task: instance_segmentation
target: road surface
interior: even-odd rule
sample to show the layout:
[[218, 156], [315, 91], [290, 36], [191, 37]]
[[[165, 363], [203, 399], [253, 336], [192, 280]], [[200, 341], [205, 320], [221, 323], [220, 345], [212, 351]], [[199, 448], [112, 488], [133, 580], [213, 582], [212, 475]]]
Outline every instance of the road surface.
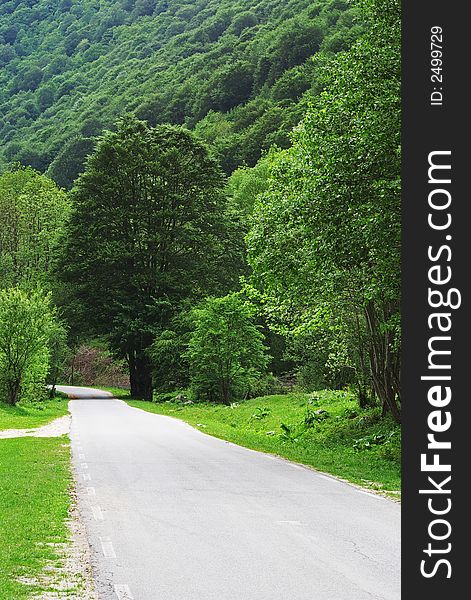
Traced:
[[60, 388], [79, 399], [71, 400], [73, 460], [78, 484], [79, 505], [92, 549], [93, 566], [100, 599], [141, 600], [400, 600], [400, 508], [398, 504], [287, 461], [240, 447], [206, 435], [175, 419], [140, 411], [95, 389]]

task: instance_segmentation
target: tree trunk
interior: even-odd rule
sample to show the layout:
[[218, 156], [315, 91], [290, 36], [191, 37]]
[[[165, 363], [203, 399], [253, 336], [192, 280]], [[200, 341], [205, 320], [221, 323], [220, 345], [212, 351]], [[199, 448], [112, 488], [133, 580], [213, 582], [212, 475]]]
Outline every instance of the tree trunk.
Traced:
[[230, 381], [226, 379], [222, 379], [222, 403], [226, 405], [230, 405]]
[[128, 358], [130, 377], [131, 397], [151, 401], [152, 401], [153, 395], [152, 379], [150, 362], [144, 352], [133, 351], [129, 354]]
[[[376, 306], [370, 301], [365, 310], [365, 315], [370, 337], [370, 344], [369, 353], [373, 388], [381, 403], [384, 412], [390, 412], [394, 419], [399, 423], [401, 418], [399, 405], [400, 397], [399, 375], [400, 367], [400, 360], [398, 352], [393, 349], [393, 333], [385, 328], [378, 319]], [[383, 318], [385, 323], [393, 313], [393, 307], [386, 305], [383, 308]]]
[[19, 380], [16, 380], [8, 382], [7, 387], [7, 403], [14, 406], [19, 402], [20, 398], [21, 387], [21, 383]]

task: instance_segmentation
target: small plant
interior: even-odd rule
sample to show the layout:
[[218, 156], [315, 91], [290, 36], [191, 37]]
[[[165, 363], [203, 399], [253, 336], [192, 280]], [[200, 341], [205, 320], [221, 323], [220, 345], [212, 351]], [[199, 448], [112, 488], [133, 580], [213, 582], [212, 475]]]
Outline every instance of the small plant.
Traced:
[[271, 410], [269, 408], [265, 407], [261, 408], [262, 407], [256, 407], [255, 412], [251, 415], [251, 419], [257, 420], [261, 420], [270, 415], [271, 414]]
[[321, 399], [319, 395], [319, 394], [314, 393], [316, 394], [312, 394], [310, 398], [309, 396], [307, 403], [311, 405], [315, 405], [319, 403]]
[[351, 407], [347, 407], [344, 411], [343, 413], [344, 417], [348, 418], [349, 419], [353, 419], [357, 417], [358, 416], [358, 412], [353, 408]]
[[284, 422], [281, 422], [280, 425], [282, 432], [280, 435], [280, 439], [284, 441], [291, 442], [296, 442], [305, 434], [306, 430], [304, 424], [298, 425], [285, 424]]
[[376, 434], [359, 438], [354, 441], [353, 448], [358, 451], [371, 449], [376, 446], [381, 446], [385, 445], [390, 444], [392, 440], [396, 433], [395, 430], [388, 435], [382, 434]]
[[303, 422], [306, 428], [312, 428], [318, 423], [326, 419], [330, 416], [328, 412], [322, 409], [314, 411], [308, 408], [305, 413]]

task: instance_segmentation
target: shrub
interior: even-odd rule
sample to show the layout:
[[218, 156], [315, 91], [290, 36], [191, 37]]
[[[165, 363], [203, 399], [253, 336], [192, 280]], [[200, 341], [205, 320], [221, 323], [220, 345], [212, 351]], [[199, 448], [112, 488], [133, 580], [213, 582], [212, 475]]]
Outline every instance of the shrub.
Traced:
[[264, 343], [263, 335], [253, 321], [255, 308], [237, 293], [233, 293], [221, 298], [207, 298], [193, 313], [194, 328], [186, 354], [190, 364], [190, 373], [191, 385], [197, 397], [204, 397], [208, 400], [229, 404], [233, 397], [246, 395], [254, 381], [259, 379], [269, 360]]
[[44, 382], [48, 371], [49, 359], [49, 342], [54, 326], [54, 314], [50, 304], [50, 297], [43, 294], [40, 289], [29, 292], [24, 291], [18, 288], [8, 288], [0, 291], [0, 387], [2, 395], [8, 403], [14, 405], [18, 403], [20, 399], [37, 389], [45, 390]]

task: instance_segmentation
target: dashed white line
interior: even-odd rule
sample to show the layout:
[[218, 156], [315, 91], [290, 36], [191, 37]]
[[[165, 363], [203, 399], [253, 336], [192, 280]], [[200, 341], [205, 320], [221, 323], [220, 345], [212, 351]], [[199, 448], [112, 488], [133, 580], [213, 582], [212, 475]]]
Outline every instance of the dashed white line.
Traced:
[[116, 555], [110, 538], [108, 537], [99, 537], [100, 541], [103, 554], [104, 554], [105, 558], [116, 558]]
[[79, 453], [79, 459], [85, 459], [85, 454], [81, 453]]
[[118, 599], [121, 600], [134, 600], [134, 598], [132, 594], [128, 585], [114, 585], [114, 590]]
[[86, 463], [81, 463], [81, 468], [84, 469], [88, 469], [88, 464]]
[[104, 517], [103, 516], [102, 510], [100, 506], [91, 506], [92, 512], [95, 520], [103, 520]]
[[84, 481], [89, 481], [91, 480], [91, 476], [90, 473], [83, 473], [82, 476]]

